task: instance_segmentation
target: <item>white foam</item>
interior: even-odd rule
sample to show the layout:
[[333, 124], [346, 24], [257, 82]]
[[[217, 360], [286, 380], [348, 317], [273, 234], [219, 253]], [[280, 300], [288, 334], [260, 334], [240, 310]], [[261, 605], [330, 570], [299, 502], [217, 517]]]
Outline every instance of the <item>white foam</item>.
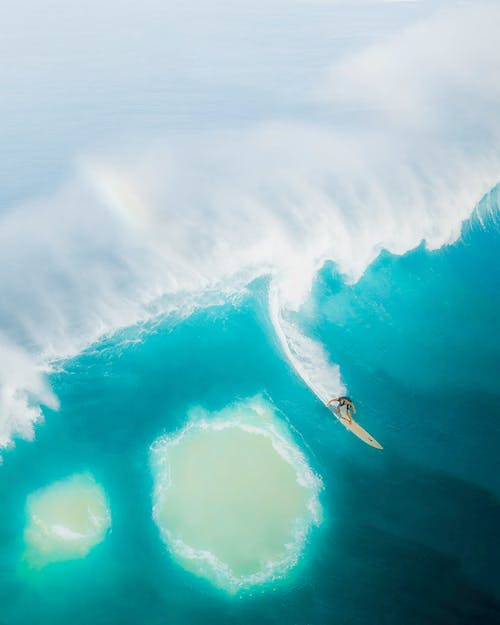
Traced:
[[323, 403], [327, 403], [330, 399], [343, 395], [346, 390], [341, 378], [339, 365], [330, 363], [323, 347], [320, 343], [306, 336], [299, 330], [298, 326], [286, 318], [287, 312], [280, 304], [280, 299], [276, 284], [270, 288], [269, 305], [271, 320], [284, 353], [293, 368], [296, 372]]
[[27, 502], [27, 522], [24, 534], [26, 547], [25, 560], [31, 567], [40, 568], [49, 563], [85, 557], [93, 547], [103, 541], [111, 525], [111, 515], [104, 490], [89, 473], [76, 474], [38, 490], [30, 495]]
[[[302, 452], [293, 442], [285, 426], [275, 416], [272, 406], [260, 397], [227, 407], [218, 413], [210, 414], [201, 409], [191, 410], [187, 424], [181, 432], [158, 439], [151, 447], [152, 468], [155, 482], [153, 516], [170, 551], [185, 568], [230, 592], [283, 577], [296, 563], [303, 549], [311, 526], [320, 522], [321, 509], [318, 497], [322, 480], [310, 469]], [[237, 438], [246, 432], [244, 447], [247, 454], [255, 447], [250, 465], [233, 451], [241, 442]], [[276, 455], [273, 459], [258, 440], [269, 440]], [[229, 523], [225, 515], [235, 516], [222, 540], [220, 533], [224, 523]], [[265, 485], [260, 482], [263, 466], [276, 469], [268, 472]], [[214, 446], [220, 443], [224, 449], [223, 457], [214, 457]], [[248, 507], [247, 499], [252, 500], [252, 509], [245, 513], [239, 511], [239, 506]], [[195, 456], [190, 452], [193, 445], [197, 447]], [[222, 433], [226, 433], [231, 438], [222, 440]], [[250, 558], [247, 546], [250, 542], [252, 549]], [[280, 458], [287, 464], [281, 465], [276, 458]], [[283, 470], [288, 464], [294, 471]], [[178, 446], [181, 451], [177, 455], [174, 451]], [[275, 535], [279, 526], [279, 538]]]
[[257, 276], [270, 275], [275, 285], [271, 313], [284, 350], [295, 368], [322, 400], [343, 388], [336, 365], [330, 365], [322, 350], [293, 326], [291, 313], [307, 299], [315, 274], [326, 260], [333, 260], [349, 281], [357, 279], [382, 248], [401, 254], [425, 240], [432, 250], [457, 239], [462, 225], [484, 193], [497, 184], [500, 174], [498, 101], [500, 65], [497, 31], [500, 9], [493, 5], [454, 7], [327, 69], [315, 93], [300, 94], [323, 115], [324, 123], [294, 121], [262, 123], [250, 127], [172, 137], [82, 157], [74, 175], [52, 196], [15, 207], [0, 216], [0, 446], [6, 446], [14, 436], [32, 436], [32, 423], [40, 418], [40, 403], [57, 404], [42, 378], [55, 360], [73, 357], [103, 336], [167, 310], [183, 314], [239, 292]]

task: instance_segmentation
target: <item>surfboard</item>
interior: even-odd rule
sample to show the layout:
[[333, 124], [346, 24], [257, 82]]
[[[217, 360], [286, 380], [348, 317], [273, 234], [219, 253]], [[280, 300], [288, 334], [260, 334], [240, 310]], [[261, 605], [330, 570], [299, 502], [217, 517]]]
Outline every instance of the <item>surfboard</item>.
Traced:
[[335, 409], [331, 409], [331, 411], [335, 416], [342, 424], [342, 425], [361, 440], [367, 444], [375, 448], [379, 449], [383, 449], [382, 445], [353, 419], [351, 423], [350, 421], [339, 412]]

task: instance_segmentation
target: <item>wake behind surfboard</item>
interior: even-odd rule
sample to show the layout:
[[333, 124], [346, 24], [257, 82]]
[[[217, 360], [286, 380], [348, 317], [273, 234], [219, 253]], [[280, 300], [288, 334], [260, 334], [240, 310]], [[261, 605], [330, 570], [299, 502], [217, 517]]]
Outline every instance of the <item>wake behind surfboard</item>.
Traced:
[[349, 419], [342, 414], [340, 410], [332, 409], [331, 411], [335, 416], [342, 424], [342, 425], [360, 439], [367, 444], [375, 448], [379, 449], [383, 449], [382, 445], [372, 436], [354, 420], [349, 421]]
[[[298, 327], [287, 318], [283, 307], [279, 284], [272, 282], [269, 291], [269, 307], [271, 320], [277, 336], [290, 365], [322, 403], [326, 404], [329, 398], [343, 395], [347, 390], [342, 382], [339, 367], [330, 363], [322, 345], [307, 336], [303, 335]], [[335, 416], [346, 428], [368, 445], [381, 450], [383, 446], [377, 441], [355, 421], [350, 422], [347, 418], [334, 412]]]

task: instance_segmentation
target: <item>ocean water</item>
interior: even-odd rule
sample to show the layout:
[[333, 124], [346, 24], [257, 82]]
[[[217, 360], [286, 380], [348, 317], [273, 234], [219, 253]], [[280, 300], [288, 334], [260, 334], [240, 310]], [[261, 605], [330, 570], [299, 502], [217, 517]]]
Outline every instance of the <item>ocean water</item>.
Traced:
[[[423, 246], [398, 257], [383, 252], [355, 285], [346, 284], [333, 265], [327, 264], [318, 275], [308, 305], [293, 319], [310, 338], [321, 342], [331, 362], [339, 364], [343, 382], [357, 405], [359, 422], [385, 446], [383, 452], [368, 447], [344, 429], [324, 407], [286, 359], [268, 315], [267, 279], [256, 280], [239, 300], [197, 311], [180, 323], [165, 318], [120, 332], [64, 364], [49, 380], [61, 403], [58, 411], [46, 409], [34, 442], [17, 441], [15, 449], [6, 452], [0, 472], [0, 625], [89, 624], [293, 624], [488, 625], [498, 622], [500, 606], [498, 562], [500, 517], [498, 467], [500, 396], [498, 387], [500, 347], [500, 232], [493, 217], [475, 218], [465, 225], [459, 242], [429, 253]], [[318, 493], [322, 515], [317, 524], [311, 523], [295, 565], [283, 574], [231, 593], [184, 565], [169, 551], [154, 520], [155, 482], [151, 462], [152, 442], [182, 432], [193, 411], [203, 410], [206, 417], [259, 396], [272, 407], [273, 415], [322, 486]], [[103, 489], [113, 522], [105, 537], [83, 557], [32, 567], [24, 556], [29, 496], [46, 487], [83, 472]], [[265, 479], [260, 465], [267, 452], [260, 450], [250, 457], [241, 488], [258, 488]], [[232, 527], [232, 540], [238, 543], [238, 532]]]

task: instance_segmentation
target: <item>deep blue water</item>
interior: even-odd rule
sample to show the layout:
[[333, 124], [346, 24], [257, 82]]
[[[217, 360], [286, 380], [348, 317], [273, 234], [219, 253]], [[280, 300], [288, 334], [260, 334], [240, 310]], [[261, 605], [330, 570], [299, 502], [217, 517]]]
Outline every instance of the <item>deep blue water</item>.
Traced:
[[[284, 360], [266, 313], [266, 281], [258, 281], [243, 303], [203, 310], [174, 327], [169, 322], [124, 332], [69, 363], [50, 381], [62, 404], [59, 412], [46, 411], [35, 442], [20, 442], [6, 454], [0, 472], [0, 624], [167, 624], [282, 623], [290, 624], [485, 625], [499, 622], [499, 531], [500, 523], [498, 450], [500, 446], [500, 297], [499, 228], [490, 218], [485, 227], [472, 219], [459, 243], [432, 253], [420, 248], [398, 258], [384, 252], [355, 286], [346, 285], [331, 266], [324, 267], [314, 288], [312, 302], [300, 320], [304, 329], [324, 344], [333, 361], [340, 364], [343, 378], [358, 408], [359, 421], [385, 446], [381, 453], [366, 446], [336, 423]], [[302, 560], [287, 580], [232, 598], [182, 569], [167, 553], [151, 518], [151, 479], [148, 462], [148, 446], [160, 433], [173, 431], [184, 423], [187, 408], [197, 403], [214, 410], [257, 393], [267, 394], [287, 420], [312, 467], [321, 475], [325, 486], [321, 496], [325, 517], [321, 526], [312, 532]], [[113, 532], [84, 559], [51, 565], [29, 574], [19, 568], [26, 495], [45, 484], [82, 470], [90, 470], [107, 491], [113, 516]]]

